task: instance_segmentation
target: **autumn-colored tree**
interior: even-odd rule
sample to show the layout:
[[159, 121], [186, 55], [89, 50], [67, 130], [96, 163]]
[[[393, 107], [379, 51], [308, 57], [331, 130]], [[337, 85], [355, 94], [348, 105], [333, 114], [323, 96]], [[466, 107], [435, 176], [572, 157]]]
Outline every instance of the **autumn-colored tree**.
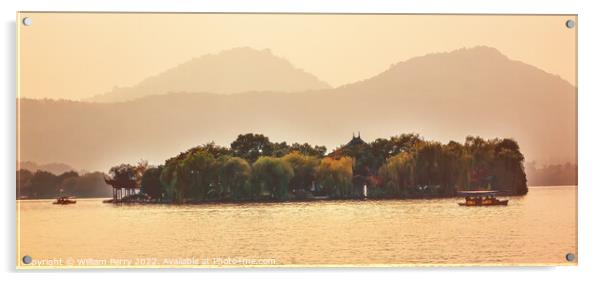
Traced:
[[294, 174], [290, 181], [289, 191], [293, 193], [293, 190], [302, 190], [305, 192], [310, 192], [312, 186], [316, 178], [317, 167], [318, 167], [320, 161], [317, 157], [304, 155], [299, 152], [295, 151], [284, 156], [283, 159], [286, 162], [293, 168]]
[[353, 161], [351, 157], [342, 157], [338, 159], [330, 157], [325, 157], [320, 162], [317, 172], [317, 181], [320, 188], [319, 193], [320, 191], [325, 194], [335, 198], [348, 198], [352, 196], [353, 178]]

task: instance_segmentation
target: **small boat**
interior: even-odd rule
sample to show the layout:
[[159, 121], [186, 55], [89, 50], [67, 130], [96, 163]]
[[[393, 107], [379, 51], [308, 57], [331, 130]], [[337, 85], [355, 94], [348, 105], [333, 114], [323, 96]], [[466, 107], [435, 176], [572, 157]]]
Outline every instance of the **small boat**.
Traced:
[[72, 198], [74, 197], [61, 196], [63, 197], [58, 197], [54, 203], [53, 201], [53, 204], [62, 205], [74, 204], [77, 202]]
[[465, 202], [458, 203], [459, 206], [507, 206], [509, 200], [501, 200], [496, 198], [498, 191], [464, 191], [458, 193], [465, 196]]

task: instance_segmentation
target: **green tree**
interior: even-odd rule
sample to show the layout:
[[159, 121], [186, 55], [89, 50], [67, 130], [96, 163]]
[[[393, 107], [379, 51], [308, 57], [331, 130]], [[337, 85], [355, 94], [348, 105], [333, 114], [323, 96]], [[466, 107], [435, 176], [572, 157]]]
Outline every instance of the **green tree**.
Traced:
[[221, 157], [232, 156], [232, 152], [229, 148], [217, 145], [213, 142], [210, 142], [203, 145], [200, 145], [192, 148], [181, 154], [178, 158], [182, 159], [186, 157], [199, 151], [204, 151], [210, 154], [216, 159], [217, 159]]
[[138, 172], [137, 171], [137, 167], [129, 164], [122, 164], [117, 166], [110, 168], [109, 173], [111, 179], [124, 184], [122, 186], [131, 186], [131, 188], [134, 188]]
[[247, 193], [245, 188], [251, 175], [251, 167], [245, 159], [237, 157], [229, 157], [222, 160], [219, 170], [220, 180], [221, 184], [224, 188], [224, 192], [227, 194], [231, 194], [232, 198], [237, 200], [248, 199], [249, 195]]
[[464, 146], [467, 153], [469, 155], [466, 159], [466, 163], [468, 167], [469, 181], [468, 189], [482, 189], [491, 186], [491, 166], [494, 155], [494, 151], [492, 145], [492, 141], [487, 141], [479, 137], [467, 136]]
[[172, 158], [167, 160], [161, 172], [160, 179], [163, 189], [168, 200], [177, 203], [183, 203], [184, 199], [185, 188], [189, 186], [185, 184], [181, 178], [183, 174], [183, 169], [179, 162], [177, 158]]
[[455, 194], [458, 188], [462, 183], [462, 176], [466, 174], [466, 165], [464, 159], [465, 156], [464, 147], [460, 144], [451, 140], [447, 145], [443, 146], [440, 160], [441, 168], [441, 175], [442, 194], [450, 196]]
[[379, 176], [381, 180], [387, 196], [392, 197], [404, 197], [409, 194], [409, 190], [415, 186], [414, 174], [415, 164], [413, 154], [406, 152], [402, 152], [388, 159], [386, 163], [379, 169]]
[[422, 138], [417, 134], [403, 134], [394, 136], [389, 139], [379, 138], [374, 141], [369, 145], [371, 145], [372, 153], [376, 159], [376, 166], [379, 167], [387, 160], [391, 157], [395, 156], [402, 152], [409, 152], [419, 144], [423, 142]]
[[493, 167], [493, 188], [514, 194], [523, 195], [528, 192], [526, 176], [524, 169], [524, 157], [521, 153], [517, 142], [511, 139], [504, 139], [496, 142]]
[[146, 169], [142, 177], [141, 182], [141, 192], [146, 194], [153, 199], [161, 199], [163, 195], [164, 191], [160, 179], [163, 167], [159, 166], [160, 167], [153, 167]]
[[270, 156], [277, 157], [282, 157], [290, 152], [291, 148], [286, 142], [282, 142], [278, 143], [271, 143], [271, 151], [272, 151]]
[[282, 159], [273, 157], [261, 156], [252, 166], [252, 172], [251, 181], [252, 193], [255, 198], [263, 197], [268, 194], [272, 198], [280, 200], [284, 200], [288, 199], [288, 189], [289, 183], [294, 174], [292, 167]]
[[320, 146], [316, 145], [312, 147], [310, 144], [306, 143], [301, 144], [297, 143], [293, 143], [290, 148], [290, 151], [296, 151], [304, 155], [317, 157], [321, 157], [320, 158], [324, 156], [327, 150], [325, 146]]
[[190, 154], [186, 158], [181, 161], [182, 173], [179, 175], [181, 180], [189, 187], [185, 189], [184, 197], [204, 200], [208, 198], [208, 197], [214, 199], [220, 197], [219, 190], [216, 183], [217, 171], [217, 163], [212, 154], [204, 150], [199, 150]]
[[431, 189], [437, 186], [440, 186], [442, 182], [442, 165], [441, 167], [442, 149], [441, 144], [436, 142], [425, 142], [416, 146], [415, 164], [416, 166], [415, 170], [416, 184], [421, 187], [425, 186]]
[[246, 159], [249, 163], [253, 163], [261, 156], [271, 156], [273, 151], [273, 146], [268, 137], [260, 134], [254, 134], [250, 133], [243, 135], [239, 135], [235, 141], [231, 143], [231, 149], [234, 156], [239, 157]]

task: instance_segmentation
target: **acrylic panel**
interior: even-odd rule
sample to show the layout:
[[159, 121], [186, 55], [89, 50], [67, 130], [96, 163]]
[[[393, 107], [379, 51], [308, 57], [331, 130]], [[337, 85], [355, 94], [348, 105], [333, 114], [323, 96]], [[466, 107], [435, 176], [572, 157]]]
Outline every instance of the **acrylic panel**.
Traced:
[[212, 267], [303, 267], [465, 265], [577, 265], [577, 15], [363, 14], [93, 13], [21, 12], [17, 14], [17, 179], [17, 268]]

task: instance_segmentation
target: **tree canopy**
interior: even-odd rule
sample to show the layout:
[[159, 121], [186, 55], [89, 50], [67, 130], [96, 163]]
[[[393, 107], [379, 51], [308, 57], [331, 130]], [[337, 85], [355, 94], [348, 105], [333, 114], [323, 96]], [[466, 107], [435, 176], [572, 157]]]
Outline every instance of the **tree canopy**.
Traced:
[[524, 159], [517, 142], [511, 139], [494, 139], [486, 140], [479, 137], [468, 136], [463, 144], [454, 141], [444, 144], [434, 141], [426, 141], [416, 134], [403, 134], [387, 138], [379, 138], [369, 143], [357, 138], [327, 154], [324, 146], [294, 143], [290, 146], [285, 142], [271, 142], [269, 138], [260, 134], [241, 134], [231, 144], [229, 148], [210, 143], [194, 147], [167, 160], [159, 167], [148, 167], [144, 165], [121, 165], [111, 168], [110, 174], [114, 180], [123, 179], [141, 183], [144, 192], [152, 198], [173, 202], [206, 201], [240, 201], [271, 200], [280, 201], [318, 196], [327, 196], [331, 198], [362, 198], [364, 186], [368, 188], [368, 197], [379, 198], [401, 198], [454, 196], [457, 191], [468, 190], [496, 189], [507, 194], [524, 194], [528, 191], [524, 169]]

